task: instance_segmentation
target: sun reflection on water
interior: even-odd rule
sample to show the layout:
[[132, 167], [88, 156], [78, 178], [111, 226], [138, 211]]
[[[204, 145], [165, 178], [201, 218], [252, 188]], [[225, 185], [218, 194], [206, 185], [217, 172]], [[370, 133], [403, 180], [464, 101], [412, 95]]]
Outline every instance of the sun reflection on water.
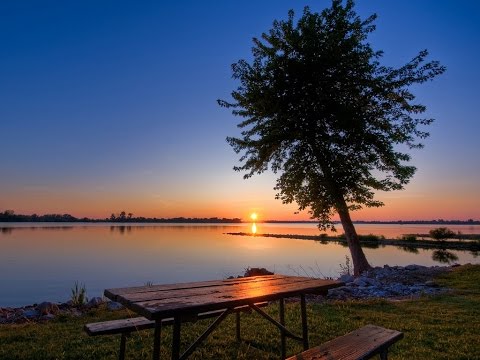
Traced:
[[252, 234], [256, 234], [257, 232], [257, 228], [256, 223], [252, 223], [251, 228], [251, 232]]

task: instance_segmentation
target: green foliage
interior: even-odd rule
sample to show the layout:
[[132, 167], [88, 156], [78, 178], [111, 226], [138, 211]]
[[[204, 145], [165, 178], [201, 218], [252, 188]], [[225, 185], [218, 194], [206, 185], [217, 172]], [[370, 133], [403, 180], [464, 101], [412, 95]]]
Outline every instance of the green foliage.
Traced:
[[426, 82], [444, 72], [445, 68], [436, 61], [426, 62], [428, 51], [422, 51], [406, 64], [398, 68], [381, 65], [382, 52], [374, 50], [366, 40], [375, 29], [376, 14], [362, 20], [355, 12], [353, 1], [332, 0], [332, 6], [319, 13], [311, 12], [307, 6], [297, 22], [293, 11], [289, 12], [287, 20], [275, 20], [271, 30], [253, 41], [253, 61], [241, 60], [232, 65], [233, 76], [241, 84], [232, 94], [233, 101], [218, 100], [221, 106], [232, 109], [232, 114], [244, 118], [237, 126], [242, 129], [240, 137], [228, 137], [227, 141], [240, 156], [241, 164], [233, 169], [245, 172], [245, 179], [270, 169], [279, 175], [276, 182], [277, 197], [284, 203], [297, 203], [300, 210], [307, 209], [312, 217], [319, 220], [319, 228], [324, 229], [334, 226], [330, 219], [334, 212], [381, 206], [382, 202], [374, 199], [374, 193], [379, 190], [387, 191], [402, 189], [415, 172], [415, 167], [407, 165], [410, 155], [398, 149], [423, 147], [420, 141], [429, 135], [420, 128], [434, 120], [418, 117], [427, 110], [425, 106], [416, 102], [410, 86]]
[[434, 239], [437, 240], [442, 240], [449, 239], [455, 237], [455, 232], [448, 228], [444, 227], [440, 227], [440, 228], [433, 229], [429, 231], [430, 236]]
[[85, 305], [88, 301], [88, 299], [86, 295], [86, 288], [84, 284], [80, 284], [76, 281], [73, 288], [71, 290], [71, 297], [72, 305], [75, 306], [81, 306]]
[[401, 240], [404, 241], [413, 242], [417, 241], [417, 236], [413, 234], [404, 234], [403, 236], [402, 234]]
[[385, 237], [382, 235], [366, 234], [368, 235], [358, 235], [360, 241], [377, 242], [381, 240], [385, 240]]

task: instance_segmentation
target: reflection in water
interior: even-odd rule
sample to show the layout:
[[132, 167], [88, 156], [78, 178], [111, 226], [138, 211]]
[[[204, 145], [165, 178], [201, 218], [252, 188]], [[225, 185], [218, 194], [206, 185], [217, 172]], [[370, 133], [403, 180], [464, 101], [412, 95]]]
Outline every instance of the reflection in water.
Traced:
[[257, 232], [257, 228], [256, 223], [252, 223], [251, 228], [251, 232], [252, 234], [256, 234]]
[[432, 255], [432, 259], [435, 261], [442, 263], [449, 264], [458, 260], [458, 256], [455, 254], [446, 250], [435, 250]]
[[0, 229], [2, 234], [10, 234], [12, 232], [12, 228], [10, 227], [1, 227]]
[[407, 246], [401, 246], [397, 247], [397, 249], [402, 250], [409, 253], [418, 254], [419, 252], [420, 251], [416, 248]]
[[110, 226], [110, 231], [113, 232], [117, 231], [121, 234], [124, 235], [126, 230], [129, 234], [132, 230], [132, 226], [118, 225], [114, 225], [116, 226]]

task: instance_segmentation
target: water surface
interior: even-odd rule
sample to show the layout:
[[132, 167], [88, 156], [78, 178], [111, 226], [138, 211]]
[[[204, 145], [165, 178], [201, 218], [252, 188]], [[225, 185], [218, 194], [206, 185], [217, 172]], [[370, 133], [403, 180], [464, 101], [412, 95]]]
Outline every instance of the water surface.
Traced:
[[[345, 258], [349, 253], [346, 247], [334, 243], [322, 244], [315, 241], [226, 235], [227, 232], [251, 232], [251, 224], [214, 225], [208, 224], [132, 224], [122, 226], [107, 224], [62, 224], [2, 223], [0, 227], [0, 306], [17, 306], [46, 301], [68, 301], [75, 280], [86, 285], [88, 296], [101, 296], [105, 288], [156, 283], [169, 283], [217, 279], [242, 274], [247, 267], [265, 267], [276, 272], [293, 275], [326, 276], [337, 277], [340, 270], [340, 264], [345, 264]], [[416, 253], [403, 251], [395, 247], [389, 246], [376, 249], [365, 249], [367, 257], [373, 266], [413, 264], [436, 265], [441, 264], [432, 258], [435, 253], [431, 250], [420, 250]], [[363, 225], [357, 225], [358, 232], [364, 234], [372, 233], [395, 237], [405, 233], [426, 233], [435, 226], [417, 225]], [[257, 233], [307, 234], [316, 236], [319, 232], [314, 224], [257, 224]], [[451, 251], [459, 263], [478, 263], [479, 259], [469, 252]], [[455, 231], [466, 233], [480, 233], [480, 226], [448, 226]]]

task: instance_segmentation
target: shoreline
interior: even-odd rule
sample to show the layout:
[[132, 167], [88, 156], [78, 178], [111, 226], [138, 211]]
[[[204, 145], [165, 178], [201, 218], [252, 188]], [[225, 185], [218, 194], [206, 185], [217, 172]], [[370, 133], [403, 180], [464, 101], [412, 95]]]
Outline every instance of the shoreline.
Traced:
[[[367, 239], [360, 237], [360, 244], [367, 248], [375, 248], [381, 246], [394, 246], [402, 248], [421, 249], [455, 250], [472, 251], [480, 251], [480, 234], [472, 234], [476, 238], [465, 240], [453, 240], [449, 241], [429, 240], [420, 239], [414, 240], [388, 239], [377, 237], [374, 239]], [[347, 245], [347, 240], [344, 238], [320, 235], [283, 234], [261, 233], [254, 234], [243, 232], [227, 232], [226, 235], [242, 236], [267, 237], [317, 241], [321, 243], [326, 243], [331, 242], [343, 245]]]
[[[440, 287], [432, 281], [438, 274], [450, 271], [454, 268], [466, 265], [434, 266], [425, 266], [412, 264], [405, 266], [391, 266], [375, 267], [355, 277], [349, 273], [339, 274], [338, 280], [344, 282], [344, 286], [330, 290], [326, 296], [319, 296], [313, 295], [308, 297], [314, 302], [329, 300], [367, 299], [380, 298], [387, 300], [437, 294], [448, 290]], [[122, 304], [100, 297], [93, 297], [83, 304], [75, 304], [70, 300], [66, 302], [52, 302], [48, 301], [22, 306], [0, 306], [0, 325], [18, 324], [32, 322], [40, 323], [56, 319], [60, 316], [70, 316], [79, 317], [84, 315], [94, 308], [104, 307], [110, 311], [116, 311], [124, 308]], [[263, 268], [253, 268], [252, 271], [258, 271], [249, 275], [247, 270], [244, 276], [253, 276], [274, 274]]]

